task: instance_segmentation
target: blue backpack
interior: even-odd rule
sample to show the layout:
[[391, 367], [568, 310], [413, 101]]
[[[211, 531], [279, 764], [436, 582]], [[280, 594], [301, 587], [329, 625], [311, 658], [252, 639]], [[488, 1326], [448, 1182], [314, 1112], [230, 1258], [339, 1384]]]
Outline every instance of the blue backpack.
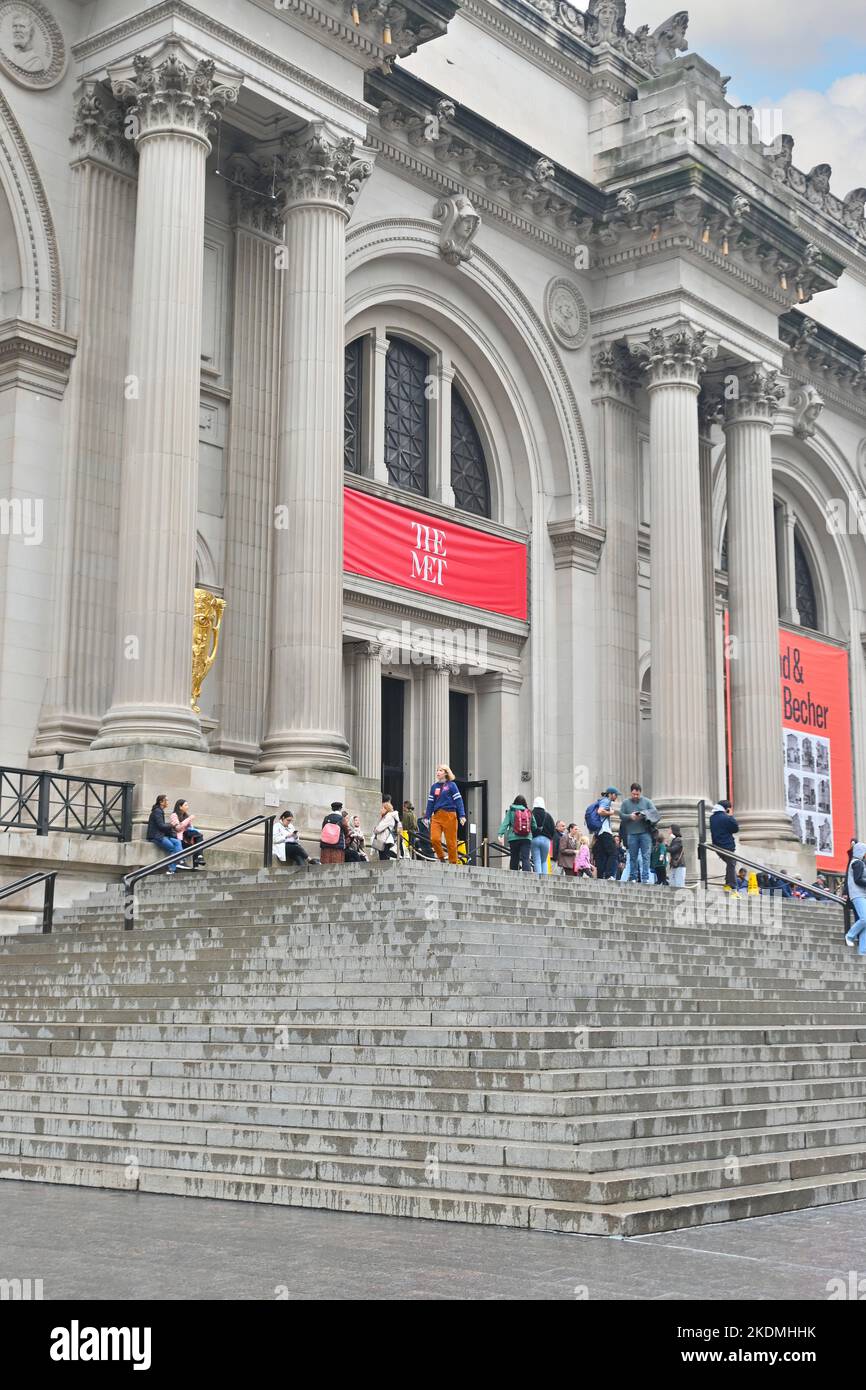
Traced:
[[596, 834], [602, 831], [604, 823], [598, 812], [601, 798], [600, 798], [587, 807], [585, 814], [585, 824], [590, 832]]

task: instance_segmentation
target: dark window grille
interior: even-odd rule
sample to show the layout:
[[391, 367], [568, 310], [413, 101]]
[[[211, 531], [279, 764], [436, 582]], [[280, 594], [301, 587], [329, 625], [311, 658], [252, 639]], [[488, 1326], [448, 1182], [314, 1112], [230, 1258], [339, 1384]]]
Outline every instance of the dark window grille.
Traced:
[[801, 626], [815, 630], [819, 627], [817, 597], [809, 562], [799, 537], [795, 532], [794, 544], [795, 560], [795, 579], [796, 605], [799, 613]]
[[451, 409], [451, 482], [457, 506], [461, 509], [488, 518], [491, 512], [489, 479], [482, 444], [471, 414], [458, 389], [452, 386]]
[[363, 371], [362, 359], [363, 341], [359, 338], [345, 347], [344, 392], [344, 466], [347, 472], [361, 474], [361, 434]]
[[385, 417], [385, 459], [389, 480], [394, 486], [424, 495], [428, 493], [428, 419], [427, 382], [429, 374], [429, 360], [427, 355], [412, 344], [399, 338], [391, 338], [386, 360]]

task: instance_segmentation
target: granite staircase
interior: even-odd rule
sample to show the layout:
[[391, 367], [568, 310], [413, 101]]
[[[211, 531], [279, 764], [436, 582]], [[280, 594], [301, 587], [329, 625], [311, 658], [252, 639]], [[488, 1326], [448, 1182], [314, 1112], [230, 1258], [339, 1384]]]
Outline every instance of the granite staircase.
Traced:
[[605, 1235], [632, 1235], [866, 1198], [866, 963], [844, 947], [840, 910], [818, 904], [790, 903], [769, 921], [708, 922], [687, 892], [419, 864], [398, 863], [239, 873], [176, 874], [140, 886], [135, 930], [124, 932], [116, 888], [60, 913], [53, 936], [24, 937], [0, 943], [0, 1177]]

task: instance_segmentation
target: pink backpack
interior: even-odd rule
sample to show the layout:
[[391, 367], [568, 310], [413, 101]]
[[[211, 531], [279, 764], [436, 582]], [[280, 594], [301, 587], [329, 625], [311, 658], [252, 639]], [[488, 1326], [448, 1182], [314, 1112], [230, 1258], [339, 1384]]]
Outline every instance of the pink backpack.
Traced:
[[321, 831], [320, 840], [322, 844], [331, 846], [338, 845], [341, 837], [341, 825], [337, 822], [328, 821], [323, 826]]

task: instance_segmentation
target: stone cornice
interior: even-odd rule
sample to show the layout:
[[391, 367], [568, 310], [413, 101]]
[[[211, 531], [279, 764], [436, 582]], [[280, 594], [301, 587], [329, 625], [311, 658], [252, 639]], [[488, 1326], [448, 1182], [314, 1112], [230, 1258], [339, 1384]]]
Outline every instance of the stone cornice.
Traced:
[[[95, 34], [73, 46], [72, 52], [80, 63], [96, 59], [109, 47], [120, 42], [133, 41], [141, 34], [166, 21], [179, 20], [189, 24], [201, 33], [227, 45], [241, 55], [295, 84], [312, 95], [358, 120], [366, 122], [370, 115], [370, 108], [365, 102], [358, 100], [234, 30], [207, 14], [180, 0], [161, 0], [157, 4]], [[259, 85], [269, 86], [259, 77]], [[279, 89], [271, 87], [276, 96]]]
[[[659, 317], [670, 311], [672, 300], [687, 311], [691, 310], [698, 319], [709, 320], [720, 328], [725, 324], [740, 337], [744, 328], [743, 321], [720, 309], [717, 305], [686, 289], [679, 288], [673, 295], [667, 290], [649, 296], [591, 311], [591, 320], [597, 335], [623, 336], [606, 327], [608, 321], [621, 322], [624, 317], [633, 320], [644, 315]], [[770, 355], [779, 350], [778, 340], [757, 332], [750, 327], [747, 332], [753, 343], [756, 356]]]
[[600, 217], [586, 218], [576, 226], [578, 240], [587, 247], [592, 268], [610, 270], [631, 262], [685, 251], [733, 277], [775, 305], [786, 309], [836, 285], [844, 267], [841, 261], [761, 203], [744, 196], [730, 180], [689, 160], [679, 167], [634, 178], [629, 184], [607, 192], [607, 207]]
[[16, 386], [56, 398], [62, 398], [68, 380], [71, 363], [77, 349], [77, 340], [60, 331], [49, 329], [43, 325], [19, 319], [0, 320], [0, 390]]
[[427, 187], [467, 194], [479, 212], [491, 214], [518, 234], [541, 243], [548, 250], [572, 262], [578, 240], [572, 229], [577, 222], [602, 215], [606, 196], [581, 177], [559, 167], [543, 154], [402, 70], [387, 80], [368, 73], [365, 95], [378, 109], [378, 122], [369, 131], [367, 144]]
[[786, 348], [785, 370], [796, 382], [815, 388], [825, 400], [863, 420], [866, 410], [866, 353], [859, 347], [822, 325], [800, 313], [792, 312], [780, 319], [780, 336]]
[[[457, 0], [411, 0], [407, 5], [390, 0], [358, 0], [358, 25], [353, 22], [351, 4], [332, 0], [252, 0], [273, 17], [288, 23], [297, 22], [334, 47], [348, 49], [362, 66], [389, 70], [397, 56], [406, 57], [422, 44], [443, 34], [458, 7]], [[235, 31], [182, 0], [164, 0], [157, 4], [75, 44], [71, 51], [81, 61], [99, 54], [108, 44], [129, 38], [169, 18], [180, 18], [240, 48], [245, 42]], [[259, 55], [267, 51], [252, 42], [245, 51]], [[387, 18], [392, 40], [385, 44]], [[278, 61], [271, 51], [267, 55], [270, 65]]]

